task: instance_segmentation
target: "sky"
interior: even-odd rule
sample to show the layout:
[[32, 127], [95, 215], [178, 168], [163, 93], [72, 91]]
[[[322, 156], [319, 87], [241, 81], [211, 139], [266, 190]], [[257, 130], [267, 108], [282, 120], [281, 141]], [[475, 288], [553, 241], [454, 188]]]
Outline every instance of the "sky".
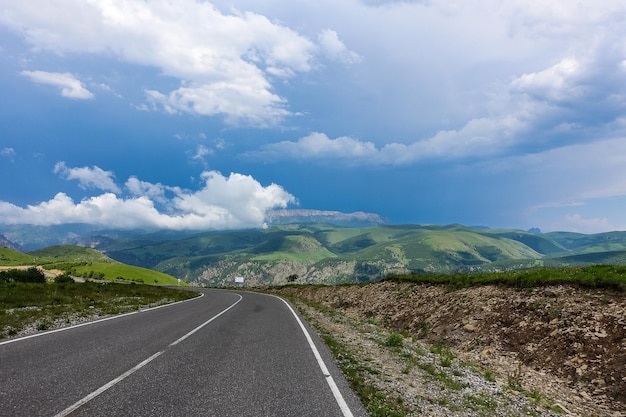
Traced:
[[111, 228], [157, 228], [177, 230], [216, 230], [264, 227], [267, 210], [300, 209], [377, 213], [395, 224], [446, 224], [591, 233], [626, 229], [626, 3], [622, 0], [468, 0], [273, 0], [144, 0], [0, 0], [0, 224], [38, 224], [88, 223]]

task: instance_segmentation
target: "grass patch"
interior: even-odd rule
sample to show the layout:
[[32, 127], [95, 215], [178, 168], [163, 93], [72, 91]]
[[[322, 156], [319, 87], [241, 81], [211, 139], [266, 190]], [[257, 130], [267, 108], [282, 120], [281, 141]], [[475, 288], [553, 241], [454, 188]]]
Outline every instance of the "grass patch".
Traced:
[[495, 382], [495, 376], [492, 370], [486, 370], [483, 375], [486, 381], [493, 382]]
[[626, 292], [626, 266], [608, 265], [595, 265], [593, 266], [557, 268], [540, 268], [521, 271], [486, 273], [431, 274], [390, 275], [384, 280], [406, 281], [430, 284], [444, 285], [454, 289], [485, 285], [501, 285], [520, 288], [527, 288], [566, 284], [579, 286], [585, 288], [602, 288]]
[[478, 412], [482, 415], [488, 415], [492, 414], [496, 411], [497, 407], [497, 401], [488, 395], [484, 393], [479, 393], [475, 395], [469, 395], [465, 396], [464, 403], [465, 406], [470, 409]]
[[388, 396], [381, 392], [372, 384], [368, 382], [367, 375], [372, 373], [372, 369], [360, 363], [351, 352], [348, 347], [340, 342], [327, 332], [325, 332], [320, 335], [337, 360], [340, 368], [349, 382], [352, 388], [360, 397], [364, 405], [372, 417], [400, 417], [405, 416], [408, 412], [401, 399]]
[[401, 348], [403, 345], [404, 340], [402, 335], [401, 335], [397, 333], [391, 333], [385, 340], [383, 344], [387, 347], [397, 348]]
[[431, 346], [430, 351], [431, 353], [439, 355], [440, 361], [440, 365], [443, 367], [449, 367], [452, 365], [452, 361], [457, 357], [451, 351], [449, 346], [442, 342], [440, 340]]
[[30, 326], [41, 331], [57, 326], [70, 323], [72, 319], [100, 315], [118, 314], [136, 310], [143, 307], [177, 301], [196, 297], [197, 293], [156, 286], [109, 283], [29, 283], [12, 282], [0, 284], [0, 338], [12, 337]]

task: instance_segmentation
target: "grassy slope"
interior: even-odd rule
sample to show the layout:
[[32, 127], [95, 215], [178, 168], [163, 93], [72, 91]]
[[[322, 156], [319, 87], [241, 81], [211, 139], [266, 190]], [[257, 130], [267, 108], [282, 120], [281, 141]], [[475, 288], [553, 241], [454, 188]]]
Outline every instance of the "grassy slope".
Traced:
[[584, 253], [621, 250], [626, 250], [626, 232], [612, 232], [587, 235], [578, 233], [564, 232], [551, 232], [544, 235], [569, 250], [580, 253]]
[[371, 259], [394, 260], [402, 262], [410, 269], [448, 269], [452, 270], [460, 265], [477, 265], [499, 260], [514, 259], [537, 259], [542, 256], [521, 243], [507, 239], [490, 237], [464, 231], [430, 230], [413, 233], [403, 238], [395, 240], [391, 243], [381, 243], [362, 250], [357, 253], [358, 259], [364, 260]]
[[269, 261], [280, 260], [311, 261], [315, 261], [323, 259], [337, 257], [327, 249], [317, 240], [313, 237], [308, 235], [289, 235], [287, 236], [281, 236], [275, 239], [268, 241], [261, 245], [254, 248], [252, 260], [265, 260]]
[[117, 262], [98, 251], [90, 248], [68, 245], [56, 245], [30, 252], [27, 254], [37, 258], [38, 265], [52, 264], [62, 262], [91, 262], [110, 263]]
[[124, 264], [118, 263], [106, 263], [95, 262], [84, 265], [73, 266], [73, 274], [81, 276], [88, 276], [93, 271], [93, 275], [98, 273], [103, 274], [102, 279], [109, 280], [114, 280], [129, 281], [150, 284], [158, 284], [175, 285], [179, 282], [176, 278], [161, 272], [153, 270]]
[[482, 232], [481, 233], [487, 236], [492, 236], [514, 240], [523, 244], [541, 254], [548, 256], [556, 256], [568, 253], [570, 251], [562, 246], [559, 242], [552, 239], [547, 234], [541, 234], [526, 232], [518, 230], [513, 231], [511, 230], [489, 229]]
[[5, 266], [13, 266], [32, 265], [34, 262], [33, 256], [12, 250], [4, 247], [0, 247], [0, 265]]
[[24, 254], [4, 248], [0, 248], [0, 265], [12, 266], [29, 265], [39, 265], [46, 269], [58, 269], [68, 271], [77, 276], [88, 276], [91, 271], [92, 276], [110, 280], [121, 279], [125, 281], [143, 282], [149, 284], [177, 284], [178, 280], [172, 276], [156, 271], [144, 268], [122, 264], [93, 249], [68, 245], [58, 245]]
[[[363, 228], [337, 227], [323, 223], [276, 225], [268, 229], [220, 232], [214, 232], [181, 239], [166, 240], [148, 239], [113, 241], [105, 248], [110, 256], [123, 263], [159, 270], [183, 278], [195, 277], [208, 266], [234, 262], [240, 264], [249, 262], [270, 263], [283, 261], [304, 262], [333, 262], [338, 260], [355, 261], [359, 263], [388, 262], [405, 265], [408, 269], [432, 272], [454, 272], [460, 270], [503, 270], [535, 267], [543, 265], [553, 266], [598, 263], [626, 263], [626, 257], [618, 252], [626, 249], [626, 233], [618, 232], [595, 235], [585, 235], [573, 233], [532, 233], [519, 230], [472, 228], [454, 224], [445, 226], [429, 225], [391, 225]], [[594, 254], [581, 257], [577, 255], [588, 253]]]

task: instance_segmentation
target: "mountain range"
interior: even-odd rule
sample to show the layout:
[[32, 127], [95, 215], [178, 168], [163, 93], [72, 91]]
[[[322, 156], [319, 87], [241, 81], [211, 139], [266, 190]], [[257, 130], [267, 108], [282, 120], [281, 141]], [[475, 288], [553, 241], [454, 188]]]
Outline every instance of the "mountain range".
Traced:
[[[452, 225], [376, 225], [365, 227], [349, 227], [326, 223], [274, 224], [266, 229], [214, 232], [96, 231], [84, 226], [24, 229], [20, 246], [25, 247], [63, 234], [73, 242], [63, 242], [97, 249], [118, 262], [157, 270], [196, 285], [223, 286], [233, 285], [235, 277], [243, 277], [247, 285], [282, 284], [289, 282], [334, 284], [339, 283], [376, 281], [389, 274], [414, 272], [425, 273], [487, 272], [540, 267], [598, 264], [626, 264], [626, 232], [613, 232], [597, 234], [528, 231]], [[8, 236], [17, 236], [19, 230], [14, 228]]]

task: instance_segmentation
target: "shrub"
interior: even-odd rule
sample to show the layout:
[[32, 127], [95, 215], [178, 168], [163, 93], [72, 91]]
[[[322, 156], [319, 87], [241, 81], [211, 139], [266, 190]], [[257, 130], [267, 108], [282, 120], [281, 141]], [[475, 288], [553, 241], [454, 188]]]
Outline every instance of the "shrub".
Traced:
[[67, 274], [61, 274], [63, 275], [59, 275], [54, 278], [54, 282], [59, 284], [64, 283], [74, 283], [74, 279], [70, 276]]
[[403, 345], [403, 339], [402, 335], [395, 333], [391, 333], [387, 338], [384, 343], [385, 346], [390, 347], [402, 347]]
[[34, 267], [24, 270], [12, 269], [5, 271], [0, 272], [0, 281], [7, 282], [37, 283], [45, 283], [46, 279], [44, 273], [38, 269]]

